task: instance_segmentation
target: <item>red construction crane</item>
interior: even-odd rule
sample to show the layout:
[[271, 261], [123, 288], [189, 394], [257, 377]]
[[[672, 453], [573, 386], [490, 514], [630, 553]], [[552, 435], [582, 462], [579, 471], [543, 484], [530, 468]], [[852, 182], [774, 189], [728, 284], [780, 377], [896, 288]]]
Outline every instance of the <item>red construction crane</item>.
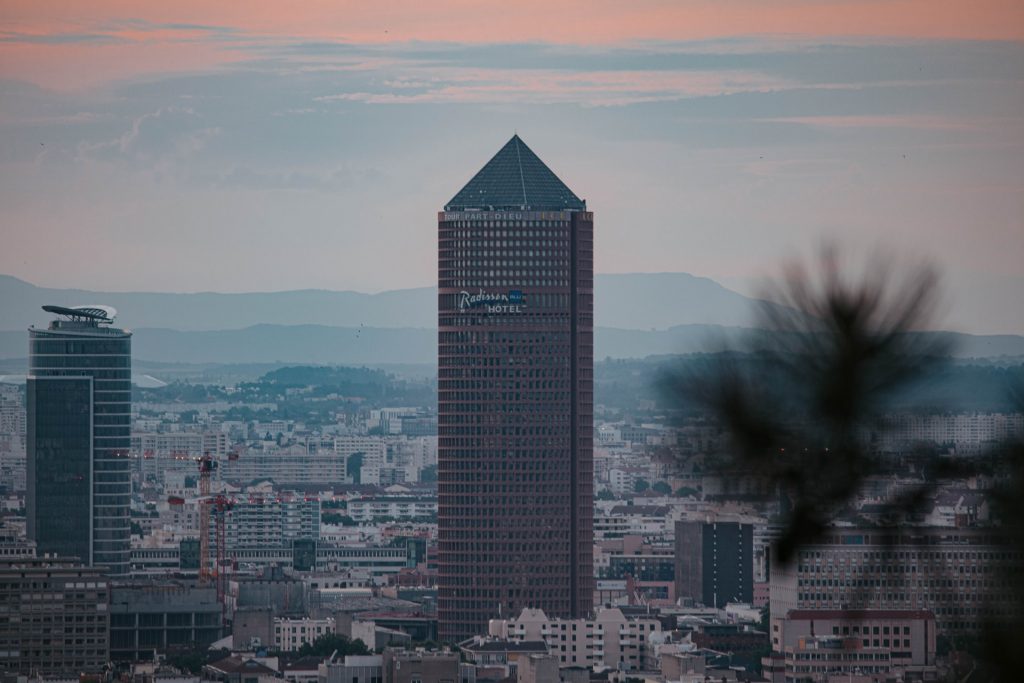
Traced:
[[[211, 476], [218, 463], [207, 453], [199, 461], [200, 478], [199, 482], [200, 494], [200, 583], [206, 584], [214, 580], [218, 599], [222, 612], [222, 623], [226, 622], [226, 514], [234, 505], [234, 501], [220, 494], [215, 496], [211, 495]], [[216, 540], [215, 555], [211, 567], [210, 538], [210, 524], [216, 524]]]
[[213, 575], [210, 565], [210, 539], [209, 528], [211, 520], [211, 475], [217, 466], [217, 462], [207, 453], [199, 459], [199, 497], [200, 513], [199, 517], [200, 537], [200, 556], [199, 579], [201, 584], [209, 583]]

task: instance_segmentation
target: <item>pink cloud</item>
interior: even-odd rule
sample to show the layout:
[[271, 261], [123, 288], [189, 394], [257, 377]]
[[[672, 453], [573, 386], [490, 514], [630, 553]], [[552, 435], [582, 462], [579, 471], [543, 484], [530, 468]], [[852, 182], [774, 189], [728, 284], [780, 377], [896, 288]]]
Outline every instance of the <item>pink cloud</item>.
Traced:
[[[477, 43], [540, 42], [583, 45], [603, 45], [645, 41], [682, 41], [758, 35], [1006, 40], [1024, 41], [1024, 4], [1018, 0], [811, 0], [729, 0], [642, 1], [625, 3], [617, 0], [521, 0], [515, 3], [468, 0], [399, 0], [376, 4], [344, 0], [310, 0], [299, 7], [274, 0], [252, 0], [246, 3], [200, 0], [180, 0], [174, 3], [139, 3], [133, 0], [107, 0], [98, 2], [13, 0], [0, 6], [0, 23], [7, 32], [0, 46], [0, 74], [57, 87], [76, 87], [148, 73], [208, 68], [252, 57], [245, 47], [302, 40], [378, 44], [414, 41]], [[62, 43], [59, 37], [93, 33], [111, 39]]]

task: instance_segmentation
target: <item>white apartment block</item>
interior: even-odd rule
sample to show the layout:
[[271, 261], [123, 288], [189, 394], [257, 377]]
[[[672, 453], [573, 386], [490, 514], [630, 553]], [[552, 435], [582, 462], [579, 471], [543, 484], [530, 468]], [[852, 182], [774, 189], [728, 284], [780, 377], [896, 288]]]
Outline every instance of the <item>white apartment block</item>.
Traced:
[[309, 453], [305, 447], [296, 446], [289, 448], [249, 449], [223, 462], [218, 473], [221, 479], [243, 485], [261, 479], [271, 479], [278, 485], [299, 484], [323, 484], [327, 486], [346, 482], [346, 459], [330, 451], [314, 453]]
[[[230, 550], [248, 548], [290, 547], [291, 541], [298, 539], [320, 540], [320, 504], [318, 500], [288, 500], [266, 499], [264, 500], [238, 501], [226, 512], [225, 527], [226, 548]], [[211, 538], [215, 538], [215, 525], [211, 530]]]
[[347, 460], [349, 456], [359, 453], [363, 454], [363, 461], [360, 472], [360, 483], [367, 484], [380, 484], [380, 468], [386, 464], [387, 444], [383, 438], [372, 436], [337, 436], [335, 440], [335, 453]]
[[506, 620], [490, 620], [489, 625], [489, 636], [517, 642], [540, 641], [546, 642], [550, 654], [559, 657], [561, 666], [589, 666], [602, 665], [622, 670], [653, 668], [653, 650], [648, 647], [651, 635], [661, 632], [660, 622], [653, 618], [628, 618], [617, 608], [600, 609], [594, 619], [550, 619], [540, 609], [524, 609], [517, 618]]
[[884, 421], [884, 429], [879, 436], [879, 445], [883, 448], [898, 447], [908, 442], [928, 442], [942, 445], [969, 446], [1024, 437], [1024, 413], [969, 413], [964, 414], [943, 414], [921, 415], [902, 414], [887, 416]]
[[335, 632], [335, 620], [331, 618], [316, 619], [310, 618], [274, 618], [274, 646], [282, 652], [293, 652], [299, 650], [304, 643], [312, 643], [322, 635]]
[[178, 454], [197, 457], [207, 454], [218, 456], [223, 456], [227, 454], [230, 444], [227, 434], [221, 432], [209, 431], [207, 432], [133, 432], [131, 438], [131, 448], [134, 453], [159, 455]]
[[26, 410], [21, 400], [20, 395], [16, 395], [12, 398], [5, 397], [0, 399], [0, 433], [12, 435], [23, 436], [26, 434]]
[[376, 519], [387, 518], [399, 520], [405, 520], [428, 517], [436, 517], [438, 509], [437, 497], [416, 497], [383, 496], [379, 497], [367, 497], [348, 501], [348, 515], [357, 522], [370, 522]]

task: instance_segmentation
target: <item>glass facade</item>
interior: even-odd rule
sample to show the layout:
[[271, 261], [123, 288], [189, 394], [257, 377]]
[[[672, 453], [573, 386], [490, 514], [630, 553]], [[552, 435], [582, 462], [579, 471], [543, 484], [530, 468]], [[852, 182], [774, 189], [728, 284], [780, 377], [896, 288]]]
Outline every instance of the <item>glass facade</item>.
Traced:
[[111, 574], [127, 573], [129, 564], [131, 474], [129, 457], [131, 408], [131, 333], [88, 320], [55, 320], [47, 330], [30, 329], [30, 371], [28, 382], [29, 531], [42, 553], [75, 546], [74, 554], [90, 564], [108, 567]]
[[31, 379], [27, 385], [27, 430], [30, 435], [27, 478], [28, 498], [28, 534], [37, 541], [37, 554], [54, 554], [64, 557], [78, 557], [84, 564], [91, 561], [89, 512], [91, 505], [92, 457], [92, 380], [88, 377], [44, 377]]

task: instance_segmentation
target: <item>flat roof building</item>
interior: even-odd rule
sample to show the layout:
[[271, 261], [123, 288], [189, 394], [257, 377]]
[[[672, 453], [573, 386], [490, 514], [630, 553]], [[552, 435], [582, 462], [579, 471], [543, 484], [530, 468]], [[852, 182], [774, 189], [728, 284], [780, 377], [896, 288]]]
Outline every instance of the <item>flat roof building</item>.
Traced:
[[439, 623], [441, 640], [450, 642], [485, 633], [489, 619], [535, 606], [556, 617], [580, 617], [590, 614], [594, 584], [592, 567], [593, 467], [593, 213], [516, 135], [439, 211], [438, 552]]
[[0, 621], [0, 673], [35, 674], [43, 676], [59, 676], [101, 672], [109, 659], [109, 617], [110, 589], [108, 579], [97, 569], [87, 567], [69, 558], [36, 558], [24, 557], [0, 560], [0, 603], [4, 617]]
[[[997, 528], [959, 528], [925, 527], [875, 528], [830, 528], [819, 542], [802, 546], [790, 564], [772, 563], [770, 583], [770, 607], [773, 623], [796, 610], [927, 610], [934, 614], [936, 632], [950, 636], [978, 636], [986, 622], [1009, 623], [1019, 616], [1014, 598], [1024, 583], [1024, 552], [1008, 543], [1006, 533]], [[773, 631], [773, 647], [779, 649], [778, 634]]]

